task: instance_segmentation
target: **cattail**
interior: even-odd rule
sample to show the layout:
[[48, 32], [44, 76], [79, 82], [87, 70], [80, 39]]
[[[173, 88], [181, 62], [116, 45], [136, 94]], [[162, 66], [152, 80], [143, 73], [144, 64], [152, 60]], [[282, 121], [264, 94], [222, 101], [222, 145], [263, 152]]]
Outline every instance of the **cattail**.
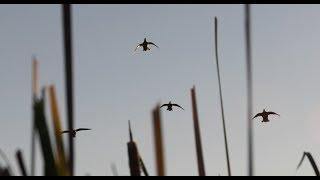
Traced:
[[133, 140], [132, 132], [130, 122], [129, 120], [129, 132], [130, 140], [127, 144], [128, 150], [129, 162], [130, 172], [131, 176], [141, 176], [140, 165], [140, 158], [138, 152], [138, 150], [136, 144]]
[[157, 176], [165, 176], [165, 171], [164, 152], [163, 142], [162, 129], [161, 118], [160, 109], [160, 105], [158, 104], [155, 108], [152, 113], [153, 115], [153, 124], [154, 138], [154, 142], [156, 158]]

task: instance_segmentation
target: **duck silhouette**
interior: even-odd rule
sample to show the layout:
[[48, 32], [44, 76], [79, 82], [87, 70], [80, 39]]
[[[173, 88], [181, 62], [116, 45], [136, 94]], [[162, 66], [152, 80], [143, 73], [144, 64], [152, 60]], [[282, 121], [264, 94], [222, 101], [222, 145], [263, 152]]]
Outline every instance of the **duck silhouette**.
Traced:
[[173, 107], [176, 106], [174, 107], [178, 107], [184, 110], [185, 109], [180, 106], [181, 105], [176, 104], [172, 104], [171, 100], [168, 104], [164, 104], [159, 108], [166, 107], [167, 107], [168, 112], [169, 111], [173, 111]]
[[268, 119], [269, 115], [275, 115], [280, 116], [280, 115], [274, 112], [268, 112], [264, 109], [262, 113], [257, 113], [259, 114], [255, 115], [253, 119], [254, 119], [261, 116], [263, 118], [262, 122], [267, 122], [271, 121]]
[[73, 138], [75, 138], [77, 133], [77, 132], [81, 131], [90, 130], [92, 129], [82, 128], [78, 128], [80, 129], [71, 130], [67, 130], [62, 132], [62, 134], [67, 133], [71, 133]]
[[148, 45], [152, 45], [157, 47], [158, 49], [159, 47], [157, 45], [152, 42], [148, 42], [145, 37], [144, 40], [144, 41], [135, 48], [135, 51], [140, 47], [144, 48], [143, 49], [143, 51], [147, 51], [151, 49], [148, 47]]

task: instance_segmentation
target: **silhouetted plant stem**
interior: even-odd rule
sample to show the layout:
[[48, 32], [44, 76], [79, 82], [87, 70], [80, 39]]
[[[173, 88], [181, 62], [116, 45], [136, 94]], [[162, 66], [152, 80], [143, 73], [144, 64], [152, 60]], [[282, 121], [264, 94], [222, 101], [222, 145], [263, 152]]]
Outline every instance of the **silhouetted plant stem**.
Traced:
[[[37, 61], [35, 56], [33, 56], [32, 69], [32, 100], [35, 101], [36, 97], [37, 99], [39, 88], [39, 83], [38, 66], [38, 61]], [[31, 161], [31, 171], [30, 175], [33, 176], [35, 176], [35, 163], [36, 147], [35, 149], [36, 143], [35, 145], [36, 135], [35, 127], [34, 116], [33, 118], [31, 128], [31, 157], [30, 155]]]
[[300, 162], [297, 168], [298, 169], [299, 169], [303, 162], [306, 156], [308, 158], [312, 166], [316, 176], [320, 176], [320, 172], [312, 155], [310, 154], [312, 153], [306, 152], [305, 151]]
[[252, 115], [253, 98], [252, 71], [252, 66], [251, 41], [251, 34], [250, 9], [250, 5], [246, 4], [245, 7], [245, 30], [246, 50], [246, 58], [247, 78], [247, 96], [248, 110], [247, 114], [248, 126], [248, 142], [249, 172], [249, 176], [253, 176], [254, 174], [254, 153], [253, 146], [254, 148], [253, 141], [253, 134]]
[[229, 154], [228, 144], [226, 128], [225, 118], [224, 109], [223, 101], [222, 90], [221, 81], [220, 72], [218, 56], [218, 21], [216, 17], [215, 18], [215, 47], [216, 63], [218, 79], [219, 86], [220, 102], [221, 111], [223, 127], [224, 136], [225, 146], [226, 156], [227, 162], [228, 176], [229, 176], [233, 175], [231, 173], [230, 161]]
[[199, 120], [197, 106], [196, 95], [196, 91], [194, 86], [191, 90], [191, 94], [193, 113], [194, 131], [195, 135], [196, 149], [198, 165], [199, 176], [206, 176], [204, 161], [203, 154], [201, 138], [201, 134], [200, 129]]
[[163, 140], [162, 129], [161, 118], [160, 109], [160, 105], [158, 104], [152, 113], [153, 115], [153, 126], [154, 138], [154, 142], [156, 158], [157, 176], [165, 176], [165, 170], [164, 153]]
[[7, 171], [6, 171], [8, 175], [11, 175], [13, 172], [11, 167], [13, 166], [11, 165], [9, 160], [5, 153], [1, 150], [3, 149], [0, 149], [0, 157], [6, 162], [7, 166]]
[[[62, 5], [63, 17], [63, 24], [64, 40], [64, 44], [65, 66], [65, 75], [66, 91], [67, 99], [66, 97], [68, 124], [68, 129], [72, 130], [73, 128], [74, 130], [74, 118], [73, 114], [74, 110], [73, 101], [73, 63], [72, 42], [72, 28], [71, 23], [72, 25], [71, 10], [71, 5], [69, 4], [64, 4]], [[75, 154], [74, 143], [73, 138], [71, 133], [69, 133], [69, 164], [70, 170], [72, 177], [74, 174], [74, 152]]]
[[28, 176], [27, 173], [25, 165], [23, 158], [22, 152], [19, 150], [16, 152], [16, 157], [18, 161], [18, 163], [22, 176]]
[[130, 140], [127, 144], [128, 150], [129, 161], [130, 173], [131, 176], [141, 176], [140, 165], [140, 159], [138, 151], [136, 144], [133, 140], [132, 132], [130, 122], [129, 120], [129, 132]]
[[149, 176], [148, 170], [147, 169], [141, 156], [139, 154], [140, 159], [140, 163], [142, 170], [145, 175], [145, 176]]
[[36, 130], [40, 141], [41, 148], [44, 165], [44, 171], [45, 176], [54, 176], [58, 175], [58, 171], [57, 171], [55, 159], [54, 154], [54, 152], [52, 148], [52, 143], [50, 137], [48, 126], [45, 115], [45, 89], [42, 89], [42, 94], [40, 98], [39, 99], [34, 101], [34, 106], [33, 104], [34, 112], [34, 118]]

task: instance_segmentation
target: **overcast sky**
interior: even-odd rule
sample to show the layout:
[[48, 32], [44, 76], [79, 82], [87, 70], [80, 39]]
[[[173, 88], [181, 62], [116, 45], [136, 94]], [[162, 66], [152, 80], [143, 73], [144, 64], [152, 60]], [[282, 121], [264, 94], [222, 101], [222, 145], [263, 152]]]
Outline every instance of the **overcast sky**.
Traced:
[[[151, 112], [157, 102], [166, 103], [172, 101], [184, 107], [186, 111], [162, 112], [165, 141], [167, 175], [197, 175], [190, 93], [192, 86], [196, 86], [206, 170], [208, 175], [227, 175], [216, 70], [214, 58], [214, 16], [219, 18], [219, 52], [232, 171], [234, 175], [247, 175], [247, 136], [244, 26], [244, 5], [216, 5], [73, 5], [75, 101], [75, 111], [76, 127], [86, 127], [94, 130], [79, 133], [76, 139], [76, 175], [112, 175], [110, 164], [115, 163], [120, 174], [129, 175], [127, 152], [128, 131], [127, 120], [131, 119], [134, 136], [146, 165], [152, 175], [156, 174], [152, 133]], [[255, 144], [255, 165], [256, 175], [314, 175], [309, 162], [305, 162], [300, 170], [296, 172], [296, 167], [304, 151], [310, 151], [316, 160], [320, 163], [320, 139], [319, 135], [320, 117], [320, 34], [320, 5], [252, 5], [252, 16], [254, 113], [259, 113], [265, 108], [279, 113], [282, 117], [271, 117], [271, 123], [262, 124], [260, 119], [254, 120]], [[59, 5], [32, 5], [0, 5], [0, 147], [9, 156], [14, 169], [18, 173], [14, 153], [20, 147], [23, 151], [29, 168], [30, 161], [31, 103], [31, 76], [32, 54], [39, 60], [41, 86], [55, 84], [62, 118], [66, 129], [61, 10]], [[146, 38], [160, 46], [148, 52], [133, 53], [134, 48]], [[37, 174], [42, 175], [41, 157], [38, 152]], [[49, 110], [46, 115], [50, 121], [51, 115]]]

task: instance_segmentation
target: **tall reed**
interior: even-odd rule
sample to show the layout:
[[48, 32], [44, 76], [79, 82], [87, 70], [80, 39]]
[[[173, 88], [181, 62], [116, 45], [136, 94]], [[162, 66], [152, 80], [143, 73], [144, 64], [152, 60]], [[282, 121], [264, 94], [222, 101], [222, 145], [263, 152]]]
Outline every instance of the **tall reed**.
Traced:
[[[32, 101], [35, 101], [38, 96], [39, 88], [39, 79], [38, 66], [38, 62], [35, 56], [33, 56], [32, 67]], [[35, 163], [36, 147], [35, 149], [36, 143], [35, 145], [36, 138], [35, 123], [32, 119], [31, 132], [31, 157], [30, 155], [31, 161], [30, 160], [31, 166], [31, 173], [30, 171], [31, 176], [34, 176], [35, 174]], [[34, 119], [34, 117], [31, 118]]]
[[[69, 4], [63, 4], [62, 6], [63, 22], [64, 44], [65, 66], [65, 73], [66, 97], [67, 111], [68, 129], [73, 131], [74, 127], [74, 119], [73, 90], [73, 61], [72, 40], [72, 28], [71, 5]], [[74, 146], [74, 140], [71, 133], [69, 133], [69, 166], [72, 177], [74, 174], [74, 155], [75, 151]]]
[[253, 139], [253, 126], [252, 122], [253, 96], [252, 74], [252, 64], [251, 43], [251, 24], [250, 20], [251, 16], [250, 11], [250, 5], [246, 4], [245, 7], [245, 35], [246, 55], [246, 61], [247, 81], [247, 96], [248, 110], [247, 114], [248, 126], [248, 159], [249, 169], [248, 167], [249, 172], [249, 176], [253, 176], [254, 174], [254, 153], [253, 146], [254, 148]]
[[136, 143], [133, 139], [132, 129], [131, 128], [131, 124], [129, 120], [129, 134], [130, 140], [127, 145], [128, 146], [129, 164], [130, 172], [131, 176], [141, 176], [141, 172], [144, 173], [145, 176], [149, 176], [148, 170], [147, 169], [139, 152], [139, 151], [138, 147]]
[[160, 176], [164, 176], [166, 175], [165, 168], [164, 151], [163, 140], [162, 129], [162, 125], [160, 109], [160, 105], [158, 103], [157, 106], [153, 109], [152, 113], [153, 119], [153, 125], [154, 139], [154, 143], [156, 158], [157, 175]]
[[141, 176], [140, 165], [140, 158], [138, 152], [138, 150], [136, 144], [133, 140], [132, 132], [130, 122], [129, 120], [129, 132], [130, 140], [127, 144], [128, 150], [129, 163], [130, 171], [131, 176]]
[[50, 138], [48, 127], [46, 120], [45, 113], [45, 90], [43, 87], [42, 92], [42, 94], [40, 98], [35, 100], [34, 103], [34, 118], [36, 130], [38, 135], [40, 139], [40, 143], [44, 162], [44, 174], [50, 176], [56, 176], [58, 173], [56, 167], [53, 148], [52, 147], [52, 142]]
[[203, 155], [202, 145], [200, 128], [199, 121], [197, 105], [196, 96], [196, 90], [194, 86], [191, 90], [191, 96], [193, 113], [194, 131], [195, 135], [196, 149], [197, 156], [198, 168], [199, 176], [206, 176], [205, 167], [205, 165]]
[[64, 145], [61, 133], [62, 132], [60, 116], [59, 111], [57, 98], [55, 88], [52, 84], [50, 87], [49, 85], [49, 91], [50, 103], [52, 119], [52, 123], [53, 125], [56, 145], [55, 150], [57, 155], [56, 160], [56, 162], [58, 169], [57, 169], [59, 174], [65, 176], [70, 175], [70, 172], [67, 167], [67, 161], [65, 153]]
[[221, 114], [222, 118], [223, 128], [224, 135], [225, 147], [227, 163], [228, 176], [229, 176], [233, 175], [231, 173], [230, 161], [229, 154], [228, 141], [227, 137], [226, 126], [224, 110], [223, 98], [222, 93], [222, 89], [220, 72], [218, 54], [218, 20], [216, 16], [215, 19], [215, 52], [216, 62], [218, 81], [219, 88], [220, 102]]

